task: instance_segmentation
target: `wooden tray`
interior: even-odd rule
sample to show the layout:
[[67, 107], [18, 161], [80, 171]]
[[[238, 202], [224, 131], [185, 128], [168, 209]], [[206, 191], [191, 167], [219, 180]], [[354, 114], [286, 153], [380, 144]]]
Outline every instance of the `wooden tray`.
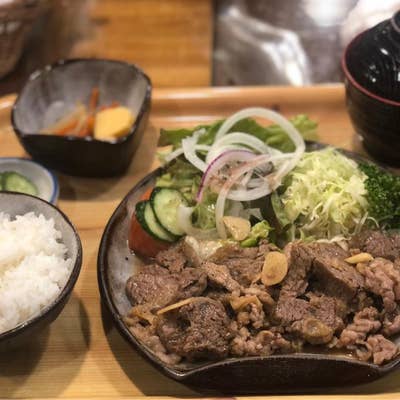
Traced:
[[[111, 398], [153, 396], [196, 396], [195, 392], [163, 376], [131, 349], [114, 329], [108, 316], [102, 316], [97, 285], [96, 266], [98, 246], [105, 225], [114, 209], [132, 186], [141, 178], [157, 166], [154, 156], [160, 127], [191, 126], [227, 115], [243, 107], [256, 106], [272, 107], [289, 116], [299, 113], [305, 113], [319, 122], [319, 133], [321, 141], [351, 150], [360, 151], [361, 147], [354, 134], [344, 107], [344, 91], [342, 86], [318, 86], [320, 87], [297, 88], [276, 87], [163, 90], [155, 90], [150, 123], [140, 148], [127, 174], [119, 179], [84, 179], [59, 175], [61, 189], [59, 207], [67, 214], [78, 229], [82, 241], [84, 252], [82, 271], [70, 301], [58, 319], [26, 348], [7, 354], [0, 354], [0, 398]], [[400, 399], [400, 370], [382, 379], [367, 385], [346, 389], [338, 389], [314, 397], [321, 399], [354, 398], [354, 394], [363, 394], [370, 399]], [[0, 97], [0, 156], [26, 156], [12, 131], [9, 120], [10, 112], [15, 96]], [[300, 396], [296, 399], [306, 399], [310, 396]]]

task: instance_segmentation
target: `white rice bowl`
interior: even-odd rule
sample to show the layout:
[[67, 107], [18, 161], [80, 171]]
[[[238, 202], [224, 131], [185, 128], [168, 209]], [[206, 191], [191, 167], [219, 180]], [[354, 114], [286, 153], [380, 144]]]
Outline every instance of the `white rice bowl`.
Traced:
[[67, 257], [68, 248], [61, 242], [61, 232], [56, 229], [52, 218], [46, 219], [41, 213], [38, 217], [32, 212], [11, 219], [9, 215], [0, 212], [0, 333], [7, 331], [30, 319], [55, 300], [64, 287], [73, 269], [72, 259]]

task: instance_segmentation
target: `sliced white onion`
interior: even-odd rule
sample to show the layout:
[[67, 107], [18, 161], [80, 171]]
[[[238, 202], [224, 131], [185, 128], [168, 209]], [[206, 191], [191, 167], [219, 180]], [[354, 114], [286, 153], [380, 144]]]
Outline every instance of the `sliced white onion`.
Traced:
[[[178, 149], [177, 149], [166, 156], [165, 155], [164, 159], [166, 163], [170, 162], [184, 153], [184, 151], [182, 147]], [[212, 146], [204, 145], [200, 145], [196, 144], [194, 148], [195, 151], [210, 151], [211, 147]]]
[[206, 161], [207, 165], [210, 165], [213, 161], [215, 159], [227, 151], [234, 150], [243, 150], [252, 151], [248, 148], [244, 148], [246, 147], [236, 144], [225, 144], [227, 145], [223, 145], [216, 147], [212, 146], [207, 154]]
[[273, 191], [269, 183], [265, 182], [263, 185], [253, 189], [247, 190], [237, 190], [229, 192], [227, 196], [227, 199], [238, 201], [250, 201], [255, 200], [268, 195], [269, 194]]
[[226, 119], [217, 132], [214, 140], [217, 140], [223, 136], [239, 121], [245, 118], [254, 117], [258, 117], [267, 119], [277, 124], [282, 127], [294, 144], [296, 148], [305, 151], [305, 144], [303, 139], [301, 135], [291, 122], [284, 117], [278, 113], [272, 110], [264, 108], [258, 107], [252, 108], [247, 108], [240, 111], [234, 114], [230, 117]]
[[227, 135], [222, 137], [214, 142], [211, 149], [207, 155], [206, 162], [209, 163], [215, 158], [220, 148], [226, 149], [226, 146], [233, 145], [239, 146], [245, 149], [249, 149], [249, 148], [258, 153], [263, 153], [270, 154], [270, 147], [268, 146], [262, 141], [256, 137], [246, 133], [238, 132], [232, 132]]
[[194, 132], [193, 135], [185, 138], [181, 141], [183, 152], [185, 157], [190, 163], [203, 172], [206, 170], [207, 166], [205, 162], [197, 156], [196, 151], [197, 141], [202, 135], [206, 133], [206, 130], [203, 128]]
[[177, 211], [177, 218], [179, 227], [188, 235], [192, 236], [198, 239], [208, 239], [210, 240], [218, 238], [218, 234], [216, 229], [210, 229], [206, 230], [194, 227], [192, 223], [192, 215], [195, 207], [188, 207], [180, 205]]

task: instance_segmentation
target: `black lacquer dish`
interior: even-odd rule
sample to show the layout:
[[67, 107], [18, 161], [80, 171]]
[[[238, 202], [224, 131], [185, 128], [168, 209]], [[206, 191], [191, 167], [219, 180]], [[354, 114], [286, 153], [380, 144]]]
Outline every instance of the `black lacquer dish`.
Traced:
[[399, 133], [400, 115], [400, 12], [397, 12], [392, 18], [381, 23], [355, 37], [346, 48], [342, 58], [342, 66], [345, 80], [347, 109], [356, 132], [362, 137], [364, 145], [368, 152], [379, 160], [393, 166], [400, 166], [400, 137]]
[[[96, 59], [71, 59], [60, 61], [37, 72], [33, 73], [19, 95], [12, 110], [12, 124], [19, 140], [27, 152], [36, 160], [48, 167], [71, 175], [93, 177], [101, 177], [121, 175], [128, 167], [138, 147], [146, 126], [150, 109], [151, 95], [151, 81], [139, 68], [134, 65], [119, 61]], [[44, 117], [46, 110], [57, 102], [62, 102], [67, 110], [86, 100], [95, 86], [100, 90], [100, 106], [116, 102], [130, 109], [135, 118], [128, 134], [113, 141], [103, 141], [92, 138], [43, 134], [39, 133], [44, 127]]]
[[[132, 267], [139, 266], [141, 261], [128, 250], [127, 240], [131, 216], [136, 204], [147, 189], [154, 186], [155, 180], [163, 169], [158, 169], [147, 176], [130, 191], [115, 210], [104, 231], [98, 255], [98, 281], [102, 302], [111, 315], [114, 323], [120, 333], [132, 347], [168, 377], [201, 391], [228, 394], [251, 394], [309, 392], [372, 382], [394, 370], [400, 362], [400, 356], [389, 363], [382, 366], [356, 360], [349, 355], [345, 355], [313, 352], [261, 357], [231, 358], [222, 361], [191, 364], [180, 364], [173, 366], [164, 363], [157, 357], [133, 335], [125, 324], [123, 318], [130, 311], [131, 306], [125, 294], [125, 282], [133, 272]], [[315, 150], [325, 146], [318, 143], [308, 143], [308, 150]], [[358, 161], [364, 160], [358, 155], [344, 150], [344, 153]]]

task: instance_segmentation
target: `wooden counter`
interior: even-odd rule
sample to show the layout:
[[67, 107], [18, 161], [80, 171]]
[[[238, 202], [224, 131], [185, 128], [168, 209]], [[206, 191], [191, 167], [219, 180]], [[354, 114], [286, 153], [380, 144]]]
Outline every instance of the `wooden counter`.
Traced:
[[[155, 153], [159, 127], [192, 126], [227, 115], [241, 108], [255, 105], [278, 108], [284, 115], [291, 116], [298, 113], [306, 113], [319, 123], [318, 131], [322, 141], [338, 146], [359, 151], [360, 147], [344, 108], [344, 91], [342, 86], [302, 88], [242, 88], [154, 90], [152, 111], [149, 124], [139, 150], [126, 175], [112, 179], [93, 179], [75, 178], [58, 174], [61, 188], [59, 206], [70, 218], [77, 228], [81, 238], [84, 252], [82, 270], [71, 299], [57, 320], [37, 338], [33, 338], [30, 346], [5, 354], [0, 354], [0, 398], [56, 398], [97, 399], [101, 398], [118, 399], [137, 396], [181, 396], [200, 395], [166, 377], [145, 361], [126, 343], [113, 326], [108, 314], [102, 316], [97, 283], [97, 252], [103, 230], [111, 214], [124, 196], [136, 183], [156, 166]], [[400, 370], [378, 381], [362, 386], [322, 390], [318, 396], [282, 396], [283, 399], [315, 400], [364, 399], [400, 399]], [[9, 125], [9, 113], [14, 97], [0, 98], [0, 156], [24, 156], [24, 152], [18, 143]]]
[[15, 70], [0, 81], [0, 95], [19, 91], [28, 75], [33, 71], [59, 59], [75, 57], [90, 57], [120, 59], [137, 64], [150, 76], [155, 87], [209, 86], [211, 81], [212, 31], [212, 0], [50, 0], [50, 7], [36, 24], [27, 44], [25, 53]]

